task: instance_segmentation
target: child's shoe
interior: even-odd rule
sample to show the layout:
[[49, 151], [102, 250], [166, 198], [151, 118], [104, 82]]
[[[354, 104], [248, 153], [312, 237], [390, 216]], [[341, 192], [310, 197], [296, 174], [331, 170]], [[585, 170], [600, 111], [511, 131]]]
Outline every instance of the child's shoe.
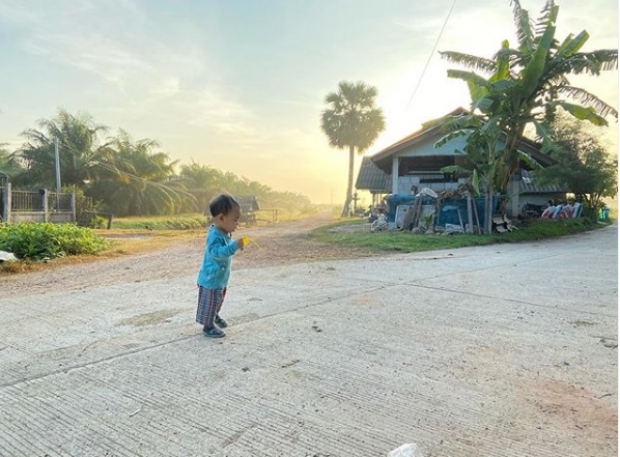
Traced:
[[221, 338], [226, 336], [225, 332], [220, 329], [216, 327], [213, 327], [209, 328], [205, 327], [204, 329], [203, 327], [203, 334], [208, 337], [213, 338]]
[[226, 328], [228, 325], [226, 321], [218, 315], [216, 315], [214, 321], [217, 326], [221, 328]]

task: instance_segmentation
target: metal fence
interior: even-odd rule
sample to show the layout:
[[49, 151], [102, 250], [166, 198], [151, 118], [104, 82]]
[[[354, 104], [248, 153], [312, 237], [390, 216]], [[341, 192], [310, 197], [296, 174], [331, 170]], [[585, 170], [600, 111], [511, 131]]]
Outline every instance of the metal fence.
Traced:
[[76, 202], [75, 193], [57, 193], [42, 189], [38, 191], [12, 190], [9, 182], [2, 187], [0, 209], [0, 219], [7, 223], [30, 222], [53, 222], [57, 223], [68, 222], [76, 222]]
[[29, 191], [13, 190], [11, 193], [11, 211], [43, 211], [46, 205], [45, 199], [47, 199], [47, 208], [51, 211], [71, 211], [73, 194], [65, 193], [60, 193], [41, 191]]

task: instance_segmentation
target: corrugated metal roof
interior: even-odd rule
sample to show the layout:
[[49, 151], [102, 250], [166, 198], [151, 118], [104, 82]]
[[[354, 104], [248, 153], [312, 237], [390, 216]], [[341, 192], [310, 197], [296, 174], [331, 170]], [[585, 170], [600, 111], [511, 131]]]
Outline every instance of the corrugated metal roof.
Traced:
[[364, 156], [360, 168], [355, 186], [359, 190], [367, 190], [373, 192], [383, 192], [388, 193], [390, 190], [390, 184], [389, 182], [390, 176], [385, 173], [373, 163], [370, 157]]
[[554, 185], [541, 185], [536, 183], [534, 177], [533, 173], [521, 168], [521, 178], [519, 181], [519, 193], [522, 194], [554, 194], [552, 193], [563, 194], [570, 192], [566, 186]]
[[236, 196], [234, 197], [241, 207], [244, 212], [247, 212], [251, 210], [256, 212], [259, 208], [256, 197], [252, 195], [244, 195], [242, 196]]

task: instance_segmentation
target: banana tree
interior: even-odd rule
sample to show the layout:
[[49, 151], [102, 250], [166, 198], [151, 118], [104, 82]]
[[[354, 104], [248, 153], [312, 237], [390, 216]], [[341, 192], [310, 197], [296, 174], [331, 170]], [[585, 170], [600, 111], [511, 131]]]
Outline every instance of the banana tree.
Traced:
[[[615, 109], [591, 93], [570, 84], [567, 75], [576, 74], [598, 75], [604, 71], [618, 68], [617, 49], [598, 50], [589, 52], [580, 52], [590, 36], [585, 30], [576, 35], [570, 34], [561, 42], [555, 39], [556, 25], [559, 9], [553, 0], [547, 0], [537, 21], [533, 22], [518, 0], [511, 0], [519, 47], [511, 48], [507, 40], [503, 42], [500, 50], [490, 59], [450, 51], [439, 53], [448, 61], [468, 67], [476, 71], [448, 70], [448, 77], [464, 80], [470, 88], [472, 112], [479, 114], [485, 120], [481, 128], [487, 130], [493, 126], [505, 133], [505, 139], [497, 154], [497, 191], [506, 192], [510, 178], [519, 169], [523, 156], [517, 149], [527, 124], [533, 125], [545, 152], [553, 148], [553, 142], [548, 133], [550, 123], [560, 107], [574, 117], [598, 125], [607, 125], [606, 116], [619, 117]], [[486, 78], [474, 72], [479, 71], [491, 76]]]
[[[447, 134], [435, 143], [435, 147], [439, 147], [458, 137], [465, 137], [465, 145], [463, 150], [456, 150], [455, 153], [464, 153], [468, 159], [465, 167], [456, 165], [442, 168], [441, 171], [445, 173], [457, 173], [469, 176], [470, 186], [475, 196], [485, 195], [484, 226], [485, 233], [490, 234], [492, 230], [493, 198], [496, 191], [501, 185], [502, 173], [502, 164], [501, 160], [502, 144], [505, 134], [501, 129], [497, 120], [488, 119], [481, 115], [470, 113], [444, 118], [438, 122]], [[530, 156], [518, 150], [520, 160], [535, 168], [540, 166]]]

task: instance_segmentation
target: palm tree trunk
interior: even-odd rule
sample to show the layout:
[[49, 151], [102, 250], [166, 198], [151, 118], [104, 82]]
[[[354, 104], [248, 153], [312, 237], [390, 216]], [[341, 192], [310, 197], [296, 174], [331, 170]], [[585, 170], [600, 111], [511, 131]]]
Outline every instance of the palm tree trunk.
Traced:
[[350, 214], [350, 205], [352, 198], [352, 185], [353, 181], [354, 161], [354, 155], [355, 149], [353, 145], [349, 145], [349, 161], [348, 180], [346, 197], [342, 212], [341, 217], [348, 217]]

